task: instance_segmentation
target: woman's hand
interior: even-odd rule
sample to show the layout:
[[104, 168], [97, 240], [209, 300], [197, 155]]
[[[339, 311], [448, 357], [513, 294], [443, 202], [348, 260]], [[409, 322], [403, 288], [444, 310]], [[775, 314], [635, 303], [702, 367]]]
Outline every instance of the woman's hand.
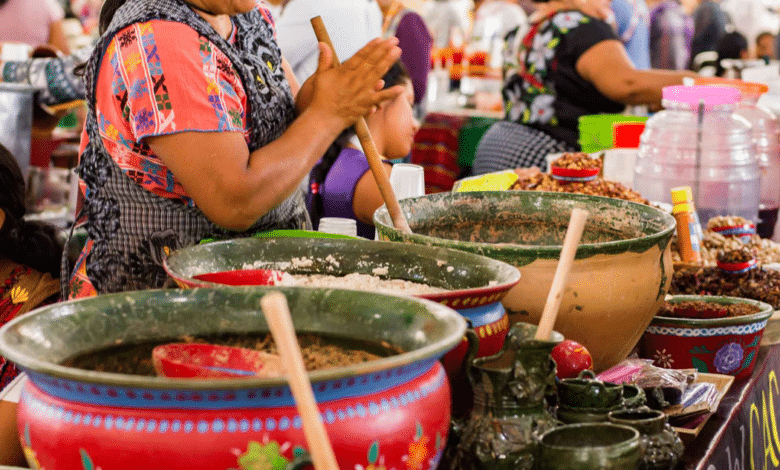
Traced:
[[351, 126], [360, 118], [375, 110], [382, 103], [394, 98], [403, 92], [403, 87], [399, 85], [383, 90], [381, 78], [393, 64], [400, 59], [401, 51], [397, 46], [398, 41], [395, 37], [386, 39], [374, 39], [344, 63], [338, 66], [333, 65], [333, 51], [323, 43], [319, 43], [320, 55], [317, 72], [301, 87], [296, 104], [300, 111], [315, 109], [336, 122], [341, 129]]

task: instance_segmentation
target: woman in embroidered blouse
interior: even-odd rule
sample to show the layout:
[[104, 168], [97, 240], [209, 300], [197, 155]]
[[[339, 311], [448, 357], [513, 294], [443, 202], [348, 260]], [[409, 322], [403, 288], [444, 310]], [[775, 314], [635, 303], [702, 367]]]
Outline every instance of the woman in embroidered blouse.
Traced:
[[548, 2], [536, 0], [538, 7], [530, 19], [532, 29], [523, 37], [513, 38], [516, 54], [510, 54], [503, 91], [506, 113], [505, 120], [491, 126], [478, 145], [473, 168], [475, 175], [509, 168], [543, 166], [546, 154], [578, 150], [578, 120], [581, 115], [623, 112], [625, 105], [646, 105], [660, 107], [662, 89], [666, 86], [682, 83], [683, 77], [696, 75], [687, 71], [638, 70], [632, 64], [623, 45], [611, 27], [602, 20], [609, 12], [609, 0], [553, 0]]
[[266, 9], [252, 0], [107, 0], [100, 15], [101, 38], [86, 68], [88, 114], [79, 170], [85, 193], [83, 210], [89, 239], [70, 276], [69, 298], [120, 291], [160, 287], [167, 281], [161, 260], [172, 250], [209, 238], [226, 239], [272, 229], [311, 227], [299, 183], [344, 128], [403, 91], [402, 86], [382, 89], [380, 78], [400, 56], [397, 39], [375, 39], [339, 67], [333, 67], [331, 50], [321, 43], [318, 71], [299, 88], [275, 41], [273, 23]]
[[[25, 222], [23, 218], [26, 211], [24, 202], [25, 182], [16, 160], [4, 146], [0, 146], [0, 326], [20, 315], [46, 303], [54, 302], [59, 298], [60, 288], [58, 280], [59, 260], [63, 250], [52, 227], [40, 222]], [[6, 389], [19, 373], [14, 364], [0, 356], [0, 412], [0, 465], [23, 465], [24, 461], [16, 428], [16, 402], [3, 396]]]

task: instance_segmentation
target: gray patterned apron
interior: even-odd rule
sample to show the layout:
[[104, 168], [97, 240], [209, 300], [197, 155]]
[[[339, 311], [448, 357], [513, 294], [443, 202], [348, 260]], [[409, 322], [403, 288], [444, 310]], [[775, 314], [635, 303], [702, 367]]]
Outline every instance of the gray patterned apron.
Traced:
[[[89, 105], [86, 126], [90, 142], [80, 159], [79, 174], [87, 187], [87, 196], [82, 210], [87, 219], [85, 227], [93, 247], [86, 261], [87, 275], [99, 294], [113, 292], [163, 287], [167, 278], [161, 262], [170, 251], [195, 244], [204, 238], [223, 239], [241, 237], [265, 230], [310, 228], [310, 223], [301, 192], [297, 192], [262, 217], [247, 231], [239, 233], [224, 229], [209, 221], [199, 209], [175, 200], [156, 195], [144, 189], [124, 174], [108, 153], [102, 143], [96, 118], [96, 81], [102, 56], [115, 34], [129, 25], [157, 19], [187, 24], [221, 50], [231, 61], [244, 86], [248, 104], [247, 122], [250, 132], [249, 151], [253, 151], [280, 137], [294, 118], [294, 104], [292, 95], [281, 65], [281, 52], [275, 42], [272, 29], [258, 10], [232, 17], [236, 32], [234, 44], [228, 44], [207, 22], [180, 0], [129, 0], [117, 12], [86, 66], [86, 94]], [[63, 296], [68, 297], [67, 283], [72, 273], [63, 262]]]

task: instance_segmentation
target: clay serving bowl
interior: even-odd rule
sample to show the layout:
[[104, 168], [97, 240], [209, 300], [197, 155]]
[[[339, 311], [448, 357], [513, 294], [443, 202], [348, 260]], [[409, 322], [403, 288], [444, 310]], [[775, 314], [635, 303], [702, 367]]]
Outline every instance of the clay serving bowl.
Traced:
[[[388, 279], [401, 279], [449, 289], [442, 293], [417, 294], [413, 296], [435, 301], [455, 309], [466, 318], [479, 339], [477, 357], [495, 354], [500, 350], [509, 327], [508, 315], [500, 301], [520, 279], [519, 271], [509, 264], [486, 257], [453, 249], [354, 239], [272, 238], [245, 238], [193, 246], [175, 251], [163, 262], [168, 274], [182, 287], [212, 287], [218, 285], [195, 278], [199, 275], [220, 272], [237, 272], [248, 269], [268, 269], [279, 270], [292, 274], [318, 274], [342, 276], [352, 273], [375, 275]], [[465, 340], [443, 358], [444, 367], [453, 381], [451, 385], [460, 389], [466, 386], [463, 365], [468, 346]], [[470, 407], [471, 399], [467, 393], [456, 393], [454, 397], [457, 408]]]
[[467, 327], [463, 318], [452, 309], [424, 299], [336, 289], [261, 287], [223, 287], [208, 289], [138, 291], [107, 295], [46, 306], [13, 320], [0, 329], [0, 353], [29, 373], [30, 380], [23, 390], [18, 413], [18, 431], [31, 468], [109, 468], [119, 470], [162, 468], [196, 470], [238, 468], [283, 468], [307, 448], [292, 394], [284, 379], [239, 378], [235, 379], [176, 379], [80, 369], [61, 365], [71, 357], [115, 346], [149, 341], [164, 343], [183, 335], [268, 332], [258, 301], [269, 291], [280, 291], [287, 297], [296, 331], [341, 337], [346, 341], [388, 342], [406, 352], [358, 364], [309, 372], [314, 392], [340, 468], [370, 467], [405, 468], [410, 461], [420, 469], [435, 468], [447, 437], [450, 419], [450, 389], [439, 358], [459, 343]]
[[562, 300], [555, 329], [586, 347], [592, 355], [596, 373], [606, 369], [623, 360], [634, 346], [659, 308], [670, 283], [672, 271], [670, 242], [675, 226], [674, 217], [650, 206], [615, 199], [576, 194], [529, 191], [498, 191], [494, 192], [440, 193], [399, 201], [414, 234], [404, 234], [394, 228], [386, 208], [382, 207], [374, 214], [374, 221], [381, 239], [422, 245], [454, 248], [479, 254], [510, 263], [520, 269], [522, 280], [502, 300], [510, 315], [510, 321], [538, 323], [558, 264], [564, 234], [573, 208], [582, 208], [591, 212], [571, 272], [568, 286]]
[[657, 366], [678, 369], [695, 368], [699, 371], [732, 375], [738, 378], [749, 376], [755, 364], [755, 360], [767, 322], [774, 312], [772, 305], [748, 299], [718, 296], [689, 296], [677, 295], [666, 300], [672, 304], [689, 301], [706, 301], [716, 307], [737, 303], [744, 303], [757, 306], [761, 309], [756, 313], [744, 316], [706, 319], [678, 318], [655, 316], [640, 341], [640, 356], [647, 359], [652, 359]]

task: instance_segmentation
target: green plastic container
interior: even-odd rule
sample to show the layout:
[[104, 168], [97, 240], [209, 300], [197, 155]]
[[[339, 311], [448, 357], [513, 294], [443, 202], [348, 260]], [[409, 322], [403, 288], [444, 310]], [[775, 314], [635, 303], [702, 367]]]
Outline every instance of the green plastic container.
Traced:
[[596, 115], [584, 115], [579, 118], [579, 143], [583, 152], [590, 153], [597, 152], [614, 147], [613, 124], [623, 122], [647, 122], [648, 116], [634, 116], [618, 114], [598, 114]]

